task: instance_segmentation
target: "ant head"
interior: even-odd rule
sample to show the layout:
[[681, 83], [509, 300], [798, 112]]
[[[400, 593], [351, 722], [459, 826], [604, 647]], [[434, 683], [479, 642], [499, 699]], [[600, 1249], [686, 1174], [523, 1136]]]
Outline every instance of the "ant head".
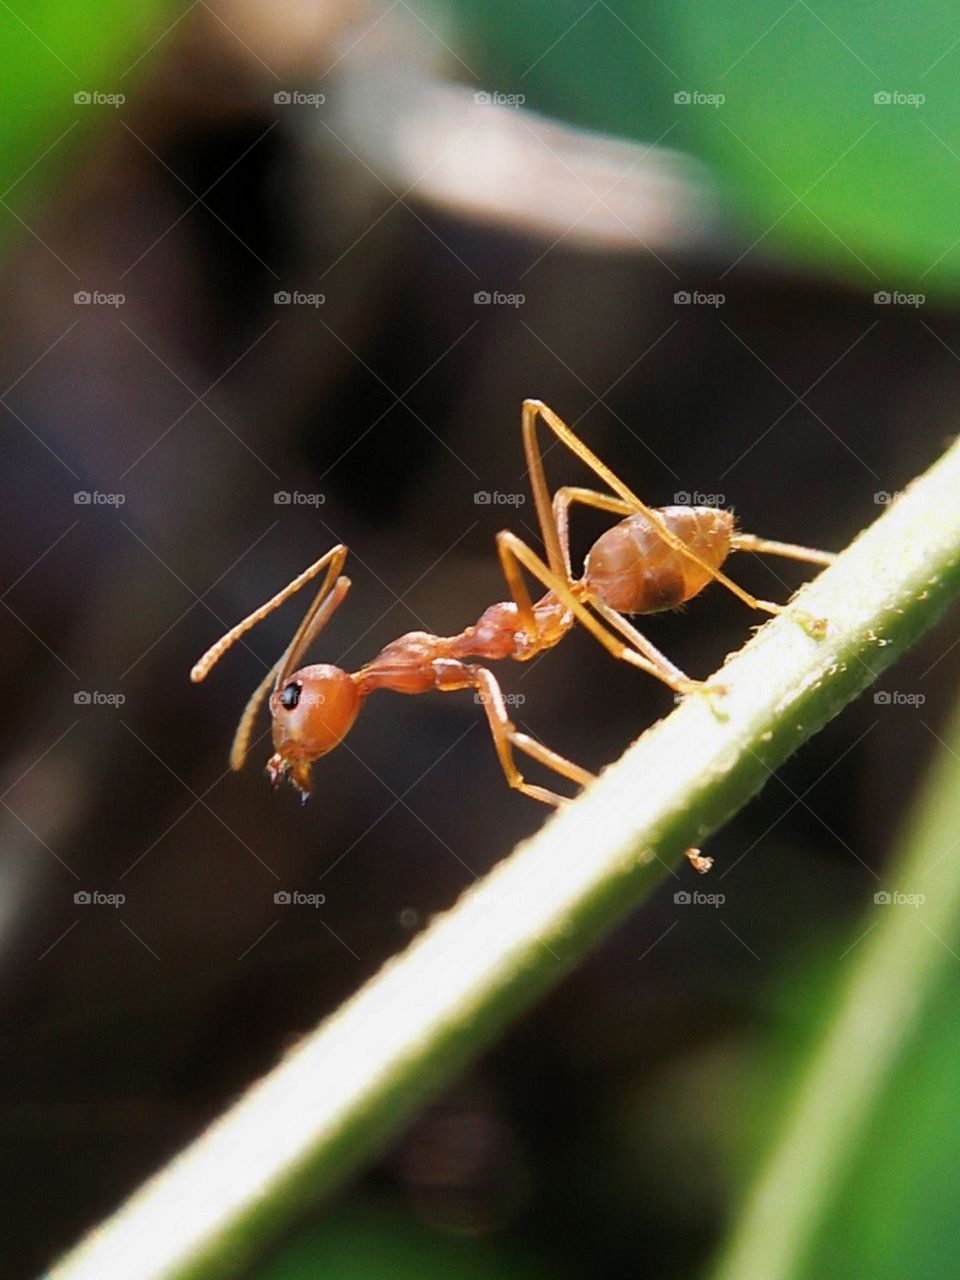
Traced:
[[270, 695], [270, 706], [275, 753], [268, 762], [267, 771], [275, 787], [286, 774], [305, 800], [310, 793], [310, 764], [337, 746], [351, 727], [359, 711], [362, 699], [356, 685], [347, 672], [329, 664], [316, 664], [299, 669]]

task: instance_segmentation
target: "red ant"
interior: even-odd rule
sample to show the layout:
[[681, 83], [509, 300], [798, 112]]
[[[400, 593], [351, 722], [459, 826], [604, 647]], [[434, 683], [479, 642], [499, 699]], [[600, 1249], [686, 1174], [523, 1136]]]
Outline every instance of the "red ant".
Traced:
[[[474, 689], [485, 708], [497, 753], [509, 785], [546, 804], [559, 805], [566, 798], [525, 780], [513, 759], [516, 749], [580, 786], [593, 782], [593, 775], [519, 730], [511, 722], [499, 683], [488, 669], [465, 659], [527, 661], [557, 644], [578, 621], [614, 656], [657, 677], [681, 695], [704, 688], [703, 683], [688, 678], [623, 616], [672, 609], [697, 595], [713, 579], [752, 607], [775, 615], [784, 607], [754, 598], [719, 569], [733, 550], [764, 552], [820, 565], [832, 563], [832, 554], [736, 532], [732, 512], [712, 507], [647, 507], [542, 401], [525, 400], [522, 411], [522, 438], [547, 563], [511, 531], [497, 533], [497, 550], [512, 600], [491, 605], [473, 626], [450, 638], [412, 631], [389, 644], [370, 662], [352, 674], [329, 664], [297, 665], [347, 594], [351, 581], [341, 574], [349, 549], [338, 544], [212, 646], [191, 670], [191, 680], [199, 683], [234, 642], [326, 568], [323, 582], [287, 649], [254, 692], [238, 724], [229, 761], [235, 771], [245, 762], [256, 715], [268, 691], [275, 751], [266, 768], [274, 787], [286, 776], [306, 800], [312, 762], [336, 747], [349, 731], [367, 696], [379, 688], [407, 694]], [[551, 499], [536, 434], [537, 417], [609, 487], [610, 493], [564, 486]], [[580, 579], [572, 575], [569, 550], [569, 509], [575, 502], [622, 517], [590, 548]], [[522, 576], [522, 566], [547, 589], [535, 603]]]

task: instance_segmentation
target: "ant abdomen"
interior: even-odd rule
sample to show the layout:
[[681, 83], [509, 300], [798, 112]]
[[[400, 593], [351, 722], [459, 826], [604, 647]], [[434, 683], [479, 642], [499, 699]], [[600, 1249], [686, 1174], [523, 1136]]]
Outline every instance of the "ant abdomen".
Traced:
[[[668, 545], [649, 519], [643, 513], [628, 517], [600, 536], [586, 558], [584, 580], [591, 591], [611, 608], [625, 614], [645, 614], [676, 607], [698, 594], [712, 578], [707, 569]], [[717, 508], [675, 506], [658, 509], [657, 513], [669, 529], [709, 565], [715, 569], [721, 566], [730, 552], [734, 522], [732, 513]]]

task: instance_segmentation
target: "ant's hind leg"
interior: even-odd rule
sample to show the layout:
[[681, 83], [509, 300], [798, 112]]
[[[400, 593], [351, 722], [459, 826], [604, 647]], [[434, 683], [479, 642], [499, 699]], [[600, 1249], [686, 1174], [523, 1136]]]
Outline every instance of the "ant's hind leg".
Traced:
[[[829, 566], [836, 560], [836, 554], [817, 549], [766, 539], [747, 533], [735, 532], [731, 540], [731, 550], [773, 555], [819, 566]], [[813, 639], [821, 639], [827, 632], [828, 620], [803, 613], [797, 616], [801, 626]]]
[[672, 549], [698, 565], [712, 579], [725, 587], [750, 607], [772, 614], [783, 612], [783, 607], [768, 601], [759, 600], [696, 552], [668, 527], [659, 513], [645, 503], [623, 483], [615, 473], [603, 463], [557, 414], [540, 401], [529, 399], [523, 403], [522, 423], [525, 443], [529, 452], [528, 439], [533, 439], [538, 415], [563, 444], [588, 467], [631, 509], [631, 513], [644, 515], [665, 543]]
[[568, 798], [535, 784], [527, 783], [514, 761], [514, 749], [521, 751], [543, 765], [580, 786], [585, 786], [595, 780], [593, 775], [516, 728], [508, 716], [502, 689], [490, 670], [474, 666], [470, 670], [483, 703], [496, 750], [508, 784], [522, 793], [549, 805], [558, 806], [568, 802]]
[[745, 551], [761, 554], [769, 554], [827, 567], [835, 561], [836, 554], [802, 546], [765, 539], [752, 534], [736, 532], [731, 539], [731, 549], [737, 551]]

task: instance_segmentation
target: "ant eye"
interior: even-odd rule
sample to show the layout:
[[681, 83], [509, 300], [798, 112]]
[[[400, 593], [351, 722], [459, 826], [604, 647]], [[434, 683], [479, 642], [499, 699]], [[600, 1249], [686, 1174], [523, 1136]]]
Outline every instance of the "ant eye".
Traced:
[[301, 694], [301, 686], [296, 683], [289, 683], [283, 690], [279, 699], [282, 706], [287, 709], [293, 709], [298, 705]]

